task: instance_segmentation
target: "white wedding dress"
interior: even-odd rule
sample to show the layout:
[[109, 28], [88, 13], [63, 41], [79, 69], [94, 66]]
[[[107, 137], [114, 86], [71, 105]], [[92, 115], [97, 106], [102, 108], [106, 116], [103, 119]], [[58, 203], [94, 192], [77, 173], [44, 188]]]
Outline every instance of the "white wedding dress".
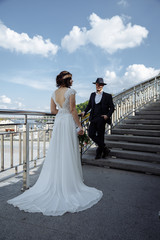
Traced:
[[56, 103], [55, 96], [55, 92], [51, 95], [54, 101], [58, 107], [59, 111], [55, 119], [52, 135], [49, 147], [46, 158], [43, 165], [40, 175], [37, 181], [34, 186], [20, 195], [12, 199], [7, 201], [9, 204], [13, 204], [16, 207], [27, 212], [40, 212], [45, 215], [54, 216], [62, 215], [67, 212], [76, 212], [84, 210], [91, 207], [99, 201], [103, 195], [102, 191], [87, 186], [83, 183], [82, 170], [80, 159], [79, 146], [75, 123], [69, 108], [69, 98], [71, 94], [75, 94], [77, 92], [73, 89], [68, 88], [65, 94], [65, 101], [62, 108]]

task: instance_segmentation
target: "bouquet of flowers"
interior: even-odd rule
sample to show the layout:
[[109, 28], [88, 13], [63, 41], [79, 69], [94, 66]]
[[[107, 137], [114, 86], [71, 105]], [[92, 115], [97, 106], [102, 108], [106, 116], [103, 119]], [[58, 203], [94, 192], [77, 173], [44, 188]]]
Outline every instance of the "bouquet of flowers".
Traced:
[[79, 141], [79, 143], [82, 147], [90, 143], [91, 141], [87, 134], [86, 135], [85, 131], [83, 135], [78, 135]]

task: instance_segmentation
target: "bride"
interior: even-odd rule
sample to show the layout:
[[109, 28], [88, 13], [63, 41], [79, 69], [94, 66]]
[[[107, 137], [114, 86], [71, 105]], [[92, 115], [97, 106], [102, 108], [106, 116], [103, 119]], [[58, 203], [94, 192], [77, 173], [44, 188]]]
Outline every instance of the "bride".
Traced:
[[42, 170], [37, 181], [34, 186], [27, 190], [22, 194], [6, 202], [12, 204], [16, 207], [27, 212], [40, 212], [45, 215], [54, 216], [62, 215], [67, 212], [71, 212], [72, 213], [84, 210], [91, 207], [99, 201], [103, 194], [101, 191], [94, 188], [86, 186], [83, 182], [82, 169], [80, 160], [79, 145], [76, 127], [78, 127], [78, 134], [83, 135], [83, 130], [77, 114], [75, 100], [76, 91], [70, 88], [73, 82], [72, 78], [72, 74], [66, 71], [62, 71], [56, 78], [56, 81], [58, 89], [52, 94], [51, 101], [51, 113], [56, 115], [51, 139], [46, 158], [43, 165]]

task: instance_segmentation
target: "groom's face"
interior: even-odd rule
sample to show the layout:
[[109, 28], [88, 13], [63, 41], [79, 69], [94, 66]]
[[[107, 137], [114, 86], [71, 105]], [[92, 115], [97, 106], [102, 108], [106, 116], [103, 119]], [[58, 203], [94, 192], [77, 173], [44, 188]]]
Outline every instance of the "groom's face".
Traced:
[[96, 83], [96, 90], [97, 92], [101, 92], [103, 89], [103, 84]]

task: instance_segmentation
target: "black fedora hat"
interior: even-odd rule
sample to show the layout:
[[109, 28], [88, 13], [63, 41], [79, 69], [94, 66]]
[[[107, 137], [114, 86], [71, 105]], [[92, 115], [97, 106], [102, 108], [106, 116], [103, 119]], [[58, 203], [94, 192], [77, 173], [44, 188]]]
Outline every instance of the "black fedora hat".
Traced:
[[103, 78], [97, 78], [96, 82], [93, 82], [93, 84], [97, 84], [96, 83], [103, 85], [108, 85], [105, 83], [104, 82]]

